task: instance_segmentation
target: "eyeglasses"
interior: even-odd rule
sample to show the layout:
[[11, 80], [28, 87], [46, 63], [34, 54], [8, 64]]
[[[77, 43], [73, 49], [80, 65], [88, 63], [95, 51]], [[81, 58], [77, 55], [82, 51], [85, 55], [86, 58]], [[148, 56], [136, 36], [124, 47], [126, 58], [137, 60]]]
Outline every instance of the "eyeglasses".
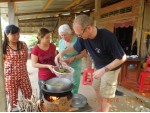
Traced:
[[78, 37], [82, 37], [82, 36], [84, 33], [87, 27], [86, 26], [83, 30], [82, 34], [77, 35]]

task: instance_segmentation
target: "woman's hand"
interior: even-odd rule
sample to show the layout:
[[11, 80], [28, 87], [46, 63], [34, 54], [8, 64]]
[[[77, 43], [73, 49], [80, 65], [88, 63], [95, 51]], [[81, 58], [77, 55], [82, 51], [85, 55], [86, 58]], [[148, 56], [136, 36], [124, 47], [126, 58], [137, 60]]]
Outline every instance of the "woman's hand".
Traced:
[[53, 69], [53, 65], [47, 65], [47, 68], [51, 70], [52, 72]]
[[62, 58], [63, 58], [61, 54], [61, 51], [55, 58], [55, 63], [58, 67], [59, 66], [59, 62], [62, 62]]
[[96, 70], [93, 74], [93, 78], [97, 79], [102, 77], [103, 76], [105, 72], [105, 68], [103, 68]]
[[69, 66], [68, 65], [67, 63], [63, 62], [62, 61], [62, 66], [65, 67]]

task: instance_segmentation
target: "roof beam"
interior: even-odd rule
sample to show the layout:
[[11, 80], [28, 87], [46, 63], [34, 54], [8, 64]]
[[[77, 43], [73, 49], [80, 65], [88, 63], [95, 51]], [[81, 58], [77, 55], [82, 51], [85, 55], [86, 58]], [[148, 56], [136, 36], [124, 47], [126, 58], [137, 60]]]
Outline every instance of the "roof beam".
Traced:
[[33, 25], [20, 25], [18, 26], [22, 28], [35, 27], [33, 28], [37, 27], [36, 28], [44, 27], [48, 27], [49, 29], [53, 29], [53, 26], [51, 25], [35, 25], [37, 26]]
[[51, 11], [39, 12], [26, 13], [17, 13], [14, 15], [18, 16], [29, 15], [41, 14], [50, 13], [57, 13], [64, 12], [68, 12], [68, 10], [59, 10], [55, 11]]
[[[31, 19], [20, 20], [17, 22], [21, 23], [25, 23], [31, 21], [43, 21], [41, 20], [45, 21], [44, 20], [57, 21], [54, 19], [57, 19], [57, 17], [49, 17], [45, 18], [41, 18]], [[50, 20], [51, 19], [53, 20]]]
[[[32, 30], [29, 31], [21, 30], [21, 34], [28, 34], [26, 35], [33, 34], [37, 34], [37, 30], [30, 31]], [[51, 30], [50, 32], [52, 32]]]
[[34, 1], [32, 0], [0, 0], [0, 4], [2, 2], [16, 2], [29, 1]]
[[64, 10], [65, 10], [78, 3], [79, 3], [80, 0], [75, 0], [73, 1], [69, 4], [69, 5], [64, 8]]
[[[79, 3], [81, 4], [86, 2], [88, 0], [83, 0]], [[77, 5], [72, 9], [74, 9], [79, 6]]]
[[52, 4], [53, 0], [48, 0], [48, 2], [47, 2], [42, 10], [42, 13], [44, 11]]
[[48, 20], [40, 19], [42, 20], [38, 19], [40, 20], [25, 20], [21, 21], [23, 20], [19, 21], [19, 24], [30, 23], [30, 22], [34, 23], [38, 23], [42, 21], [47, 22], [51, 21], [55, 22], [57, 20]]

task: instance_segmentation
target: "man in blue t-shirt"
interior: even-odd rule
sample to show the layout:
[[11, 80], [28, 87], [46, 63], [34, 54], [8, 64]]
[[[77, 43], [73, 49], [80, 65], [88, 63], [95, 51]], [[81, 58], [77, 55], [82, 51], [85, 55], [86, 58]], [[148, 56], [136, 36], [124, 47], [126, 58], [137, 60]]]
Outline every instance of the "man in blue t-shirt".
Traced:
[[80, 52], [85, 49], [88, 51], [92, 59], [93, 59], [96, 70], [93, 74], [93, 82], [92, 86], [94, 87], [98, 101], [99, 106], [96, 111], [103, 111], [108, 112], [110, 107], [109, 100], [107, 99], [113, 98], [115, 97], [115, 93], [117, 84], [118, 75], [120, 71], [121, 64], [126, 61], [126, 55], [122, 48], [121, 47], [113, 33], [107, 30], [102, 28], [98, 28], [94, 26], [91, 20], [88, 16], [84, 15], [78, 15], [74, 20], [73, 24], [73, 28], [78, 37], [77, 42], [72, 47], [68, 48], [60, 53], [55, 57], [55, 61], [56, 63], [61, 59], [63, 55], [69, 52], [76, 51]]

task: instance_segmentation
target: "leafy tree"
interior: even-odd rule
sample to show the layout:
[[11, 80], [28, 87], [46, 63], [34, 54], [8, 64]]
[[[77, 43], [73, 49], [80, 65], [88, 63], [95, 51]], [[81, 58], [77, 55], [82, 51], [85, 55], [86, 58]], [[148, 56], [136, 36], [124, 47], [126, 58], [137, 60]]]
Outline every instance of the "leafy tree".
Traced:
[[37, 44], [38, 40], [37, 39], [37, 35], [30, 35], [29, 40], [29, 47], [31, 48], [35, 45]]
[[[31, 48], [37, 44], [38, 40], [37, 39], [37, 35], [30, 35], [29, 40], [29, 48]], [[51, 39], [50, 42], [57, 46], [58, 46], [59, 38], [53, 38], [55, 39]]]
[[53, 38], [52, 40], [51, 38], [51, 43], [53, 43], [57, 48], [59, 43], [59, 38]]

